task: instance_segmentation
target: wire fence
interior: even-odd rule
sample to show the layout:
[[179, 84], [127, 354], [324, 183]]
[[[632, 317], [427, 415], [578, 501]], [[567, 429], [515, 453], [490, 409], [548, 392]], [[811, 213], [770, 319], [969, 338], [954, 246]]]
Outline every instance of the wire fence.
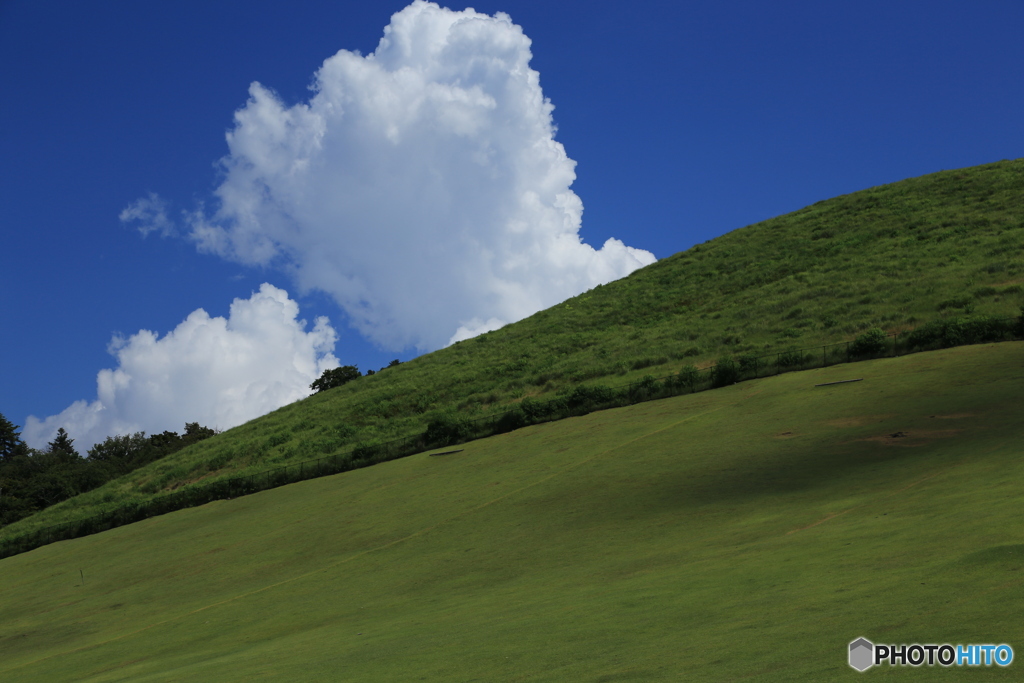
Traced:
[[124, 504], [114, 509], [84, 518], [31, 531], [0, 541], [0, 558], [16, 555], [56, 541], [82, 537], [166, 513], [219, 500], [230, 499], [305, 480], [332, 475], [436, 449], [512, 431], [519, 428], [618, 407], [700, 391], [776, 374], [953, 346], [1020, 339], [1024, 338], [1024, 318], [996, 317], [939, 320], [898, 334], [866, 333], [853, 340], [759, 355], [748, 354], [699, 369], [691, 365], [662, 378], [649, 375], [635, 381], [615, 386], [581, 384], [545, 401], [526, 398], [506, 411], [470, 420], [450, 416], [433, 420], [422, 433], [380, 443], [357, 444], [348, 451], [252, 473], [187, 485], [177, 490], [146, 500]]

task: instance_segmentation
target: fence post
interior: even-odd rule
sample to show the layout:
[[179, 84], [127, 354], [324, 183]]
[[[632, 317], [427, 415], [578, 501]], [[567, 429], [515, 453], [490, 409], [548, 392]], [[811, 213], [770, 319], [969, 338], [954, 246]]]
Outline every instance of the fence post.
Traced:
[[827, 346], [823, 345], [823, 367], [827, 366], [827, 362], [826, 347]]
[[846, 343], [846, 349], [847, 361], [849, 364], [850, 360], [850, 343], [848, 340]]

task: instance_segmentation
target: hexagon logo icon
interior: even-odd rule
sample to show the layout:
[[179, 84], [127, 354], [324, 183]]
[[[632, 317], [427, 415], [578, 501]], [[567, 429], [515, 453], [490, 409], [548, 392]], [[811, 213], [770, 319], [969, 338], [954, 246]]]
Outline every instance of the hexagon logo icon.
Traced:
[[873, 643], [862, 637], [852, 641], [849, 645], [849, 665], [858, 671], [862, 672], [873, 666]]

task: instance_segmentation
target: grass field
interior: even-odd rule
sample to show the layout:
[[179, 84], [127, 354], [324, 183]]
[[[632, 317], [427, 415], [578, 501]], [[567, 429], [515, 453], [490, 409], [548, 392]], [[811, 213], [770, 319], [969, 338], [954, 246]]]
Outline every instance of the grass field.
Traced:
[[421, 433], [429, 420], [449, 412], [468, 419], [503, 410], [526, 397], [550, 397], [582, 383], [621, 384], [648, 374], [669, 375], [690, 362], [702, 367], [721, 357], [773, 352], [847, 340], [872, 326], [894, 332], [947, 316], [1020, 315], [1024, 293], [1024, 159], [927, 175], [826, 200], [795, 212], [737, 230], [673, 256], [502, 329], [460, 343], [290, 405], [183, 450], [100, 487], [0, 529], [0, 538], [105, 512], [123, 505], [144, 501], [191, 483], [239, 475], [346, 451], [355, 445]]
[[[862, 680], [846, 663], [846, 643], [862, 635], [875, 642], [1008, 643], [1023, 657], [1024, 527], [1020, 515], [1024, 474], [1024, 342], [953, 349], [790, 374], [528, 428], [464, 445], [462, 452], [436, 457], [423, 455], [178, 512], [0, 561], [0, 681], [340, 680], [365, 681], [495, 681]], [[1021, 662], [1007, 668], [954, 668], [940, 672], [946, 680], [1018, 679]], [[909, 668], [873, 669], [864, 676], [922, 681], [929, 673]], [[863, 377], [862, 382], [815, 388], [816, 383]]]

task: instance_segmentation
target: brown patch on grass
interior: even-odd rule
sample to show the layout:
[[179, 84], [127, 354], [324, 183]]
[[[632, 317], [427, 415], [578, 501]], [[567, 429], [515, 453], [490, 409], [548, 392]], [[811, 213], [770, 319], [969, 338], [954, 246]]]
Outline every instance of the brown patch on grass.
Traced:
[[868, 415], [830, 420], [825, 420], [825, 424], [836, 427], [857, 427], [881, 421], [896, 416], [895, 412], [890, 414]]
[[774, 435], [774, 438], [779, 439], [787, 439], [796, 437], [798, 435], [791, 431], [785, 431]]
[[900, 446], [915, 447], [925, 445], [936, 439], [951, 438], [964, 430], [958, 429], [948, 430], [912, 430], [900, 431], [859, 439], [855, 441], [867, 441], [880, 443], [887, 446]]
[[962, 419], [967, 418], [976, 417], [976, 415], [971, 413], [955, 413], [957, 414], [939, 415], [934, 415], [930, 417], [940, 419]]

